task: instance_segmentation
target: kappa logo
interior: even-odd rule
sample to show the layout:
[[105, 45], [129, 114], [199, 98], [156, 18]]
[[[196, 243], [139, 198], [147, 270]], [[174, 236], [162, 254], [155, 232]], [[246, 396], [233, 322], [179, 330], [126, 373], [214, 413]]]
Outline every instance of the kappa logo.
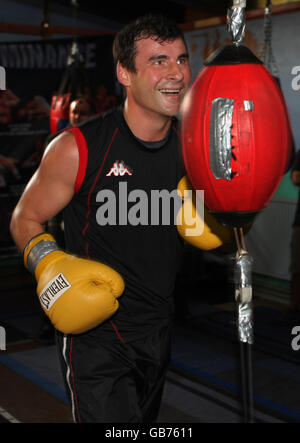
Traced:
[[110, 175], [119, 176], [124, 176], [125, 174], [130, 175], [132, 175], [132, 173], [131, 169], [127, 166], [126, 166], [124, 161], [122, 159], [121, 161], [115, 160], [112, 167], [108, 173], [107, 172], [106, 176], [112, 176]]

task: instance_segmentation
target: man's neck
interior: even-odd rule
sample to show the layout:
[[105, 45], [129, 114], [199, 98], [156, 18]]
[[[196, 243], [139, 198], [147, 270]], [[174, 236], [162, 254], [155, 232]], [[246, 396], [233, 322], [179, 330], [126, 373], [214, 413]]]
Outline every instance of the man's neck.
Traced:
[[125, 120], [130, 129], [135, 136], [140, 139], [146, 141], [158, 141], [164, 139], [167, 135], [172, 121], [172, 117], [158, 115], [151, 111], [146, 110], [138, 108], [134, 105], [130, 104], [126, 99], [124, 106], [124, 110], [123, 111]]

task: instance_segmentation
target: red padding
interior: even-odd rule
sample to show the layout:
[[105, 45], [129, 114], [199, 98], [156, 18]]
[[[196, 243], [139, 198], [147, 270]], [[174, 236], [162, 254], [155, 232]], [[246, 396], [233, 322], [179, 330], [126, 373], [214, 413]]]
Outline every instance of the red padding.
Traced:
[[79, 190], [83, 182], [85, 175], [87, 166], [88, 156], [88, 150], [85, 137], [79, 128], [75, 127], [76, 128], [72, 128], [68, 129], [68, 131], [72, 132], [76, 140], [77, 146], [78, 146], [79, 158], [79, 165], [75, 183], [75, 192], [76, 194]]

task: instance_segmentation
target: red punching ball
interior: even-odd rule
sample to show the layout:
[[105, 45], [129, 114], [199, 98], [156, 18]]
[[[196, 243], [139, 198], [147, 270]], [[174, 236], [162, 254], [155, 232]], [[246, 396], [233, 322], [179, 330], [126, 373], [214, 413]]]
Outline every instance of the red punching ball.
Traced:
[[183, 103], [182, 120], [182, 150], [187, 174], [195, 189], [204, 189], [205, 204], [218, 218], [225, 225], [242, 226], [248, 223], [254, 215], [268, 204], [275, 192], [288, 166], [291, 153], [291, 144], [292, 138], [288, 114], [282, 93], [277, 83], [258, 58], [247, 47], [231, 45], [224, 48], [213, 54], [207, 61], [204, 68], [194, 82]]
[[50, 115], [50, 131], [52, 134], [57, 132], [65, 128], [69, 123], [69, 110], [70, 104], [72, 100], [71, 93], [66, 93], [61, 95], [57, 94], [52, 96]]

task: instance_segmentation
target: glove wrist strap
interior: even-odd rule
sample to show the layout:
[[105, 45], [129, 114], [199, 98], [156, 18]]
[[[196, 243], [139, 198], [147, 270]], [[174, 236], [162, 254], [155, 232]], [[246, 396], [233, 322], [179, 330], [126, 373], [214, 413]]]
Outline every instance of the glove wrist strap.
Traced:
[[40, 241], [34, 245], [30, 251], [27, 257], [27, 267], [29, 271], [30, 272], [34, 275], [35, 274], [35, 270], [38, 264], [45, 256], [54, 251], [60, 250], [60, 249], [55, 241], [46, 240], [42, 240]]

